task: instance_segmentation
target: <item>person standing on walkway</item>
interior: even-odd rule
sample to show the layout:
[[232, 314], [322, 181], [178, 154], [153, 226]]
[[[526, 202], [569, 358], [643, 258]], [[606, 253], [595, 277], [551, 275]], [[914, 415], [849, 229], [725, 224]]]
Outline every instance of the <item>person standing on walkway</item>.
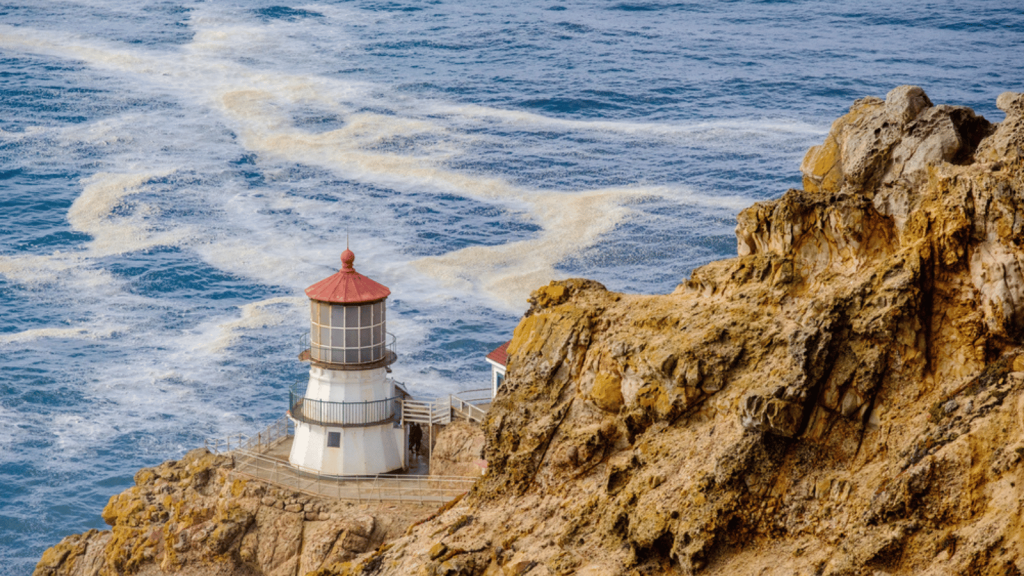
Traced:
[[409, 438], [409, 448], [414, 456], [419, 456], [421, 452], [422, 431], [418, 423], [413, 423], [410, 425]]

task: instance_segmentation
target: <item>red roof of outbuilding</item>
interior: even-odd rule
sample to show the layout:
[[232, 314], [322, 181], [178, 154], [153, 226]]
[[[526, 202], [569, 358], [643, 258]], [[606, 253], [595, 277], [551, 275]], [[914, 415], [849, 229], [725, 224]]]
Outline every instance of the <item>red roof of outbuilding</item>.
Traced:
[[511, 341], [510, 339], [487, 355], [487, 358], [504, 366], [507, 366], [508, 358], [507, 349]]
[[342, 269], [333, 275], [307, 288], [305, 292], [310, 299], [324, 302], [348, 304], [370, 302], [383, 299], [390, 295], [390, 289], [356, 272], [353, 266], [355, 254], [347, 249], [342, 253]]

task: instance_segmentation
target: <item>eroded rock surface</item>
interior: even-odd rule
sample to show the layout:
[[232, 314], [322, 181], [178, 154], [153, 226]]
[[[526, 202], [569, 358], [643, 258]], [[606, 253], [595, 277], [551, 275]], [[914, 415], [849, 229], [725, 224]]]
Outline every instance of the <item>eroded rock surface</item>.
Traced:
[[482, 470], [481, 466], [485, 441], [484, 435], [480, 427], [467, 421], [456, 420], [443, 427], [440, 432], [431, 455], [430, 473], [434, 476], [450, 476], [473, 477], [480, 476]]
[[738, 257], [700, 267], [669, 296], [613, 294], [591, 280], [567, 280], [537, 290], [510, 346], [509, 377], [485, 424], [488, 473], [464, 501], [394, 542], [375, 558], [374, 574], [743, 574], [1019, 574], [1024, 567], [1024, 465], [1023, 249], [1024, 193], [1020, 94], [999, 97], [1007, 120], [996, 126], [963, 107], [934, 105], [919, 87], [898, 87], [885, 98], [860, 99], [803, 161], [804, 188], [746, 209], [737, 218]]
[[403, 532], [412, 521], [429, 513], [431, 508], [409, 507], [384, 509], [317, 498], [233, 475], [231, 457], [213, 455], [202, 449], [187, 453], [182, 460], [167, 462], [157, 467], [140, 470], [135, 477], [136, 486], [111, 499], [102, 516], [113, 529], [70, 536], [44, 553], [33, 576], [80, 576], [138, 574], [154, 575], [175, 574], [233, 576], [291, 576], [315, 571], [326, 565], [342, 565]]
[[[483, 426], [488, 471], [468, 496], [353, 562], [325, 562], [317, 574], [456, 575], [488, 576], [698, 574], [875, 575], [1020, 574], [1024, 567], [1024, 280], [1024, 148], [1024, 96], [1008, 92], [998, 98], [1007, 119], [995, 126], [962, 106], [935, 106], [921, 89], [904, 85], [882, 98], [859, 99], [802, 162], [805, 188], [750, 207], [737, 217], [738, 257], [700, 267], [670, 295], [646, 296], [612, 293], [594, 281], [571, 279], [537, 289], [509, 348], [508, 377]], [[52, 551], [95, 566], [97, 550], [123, 549], [115, 532], [71, 537]], [[296, 553], [259, 543], [252, 550], [266, 574]], [[250, 526], [257, 521], [240, 514], [218, 525]], [[289, 521], [278, 514], [273, 529], [285, 534]], [[203, 542], [236, 541], [210, 533]]]

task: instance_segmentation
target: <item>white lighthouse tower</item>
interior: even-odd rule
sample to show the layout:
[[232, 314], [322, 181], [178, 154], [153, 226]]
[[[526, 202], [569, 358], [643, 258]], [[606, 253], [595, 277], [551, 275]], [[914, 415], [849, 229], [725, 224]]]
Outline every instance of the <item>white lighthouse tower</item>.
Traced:
[[356, 272], [353, 266], [355, 255], [346, 248], [341, 257], [341, 271], [305, 289], [311, 305], [310, 372], [305, 391], [291, 390], [289, 416], [296, 427], [289, 460], [292, 465], [317, 471], [326, 475], [371, 475], [403, 469], [405, 465], [405, 429], [397, 425], [400, 407], [394, 381], [387, 377], [387, 367], [395, 361], [394, 337], [386, 332], [386, 299], [391, 294], [388, 288]]

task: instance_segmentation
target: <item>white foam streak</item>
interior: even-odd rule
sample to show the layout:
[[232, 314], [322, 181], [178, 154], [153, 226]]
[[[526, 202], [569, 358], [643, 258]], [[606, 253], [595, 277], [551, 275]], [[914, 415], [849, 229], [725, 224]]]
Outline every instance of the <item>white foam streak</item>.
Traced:
[[440, 256], [423, 258], [414, 263], [420, 271], [440, 279], [447, 287], [469, 292], [482, 289], [496, 298], [510, 310], [522, 310], [531, 290], [563, 275], [556, 272], [554, 265], [597, 241], [601, 235], [607, 233], [632, 212], [622, 204], [645, 194], [640, 190], [621, 189], [617, 190], [604, 190], [572, 195], [564, 194], [537, 195], [528, 199], [533, 206], [531, 212], [541, 223], [544, 231], [536, 238], [495, 246], [473, 246]]
[[85, 327], [59, 328], [48, 328], [32, 329], [10, 334], [0, 334], [0, 344], [22, 343], [44, 339], [72, 339], [95, 340], [110, 338], [115, 333], [125, 329], [125, 326], [117, 327], [93, 328]]
[[305, 312], [308, 308], [308, 299], [296, 297], [277, 297], [240, 306], [240, 317], [217, 325], [217, 335], [213, 340], [202, 345], [211, 353], [221, 353], [231, 346], [239, 337], [241, 332], [248, 330], [259, 330], [292, 322], [296, 316], [303, 317]]
[[105, 270], [90, 268], [86, 259], [80, 253], [63, 253], [59, 252], [49, 255], [0, 256], [0, 274], [14, 281], [31, 286], [52, 283], [63, 283], [72, 284], [77, 287], [95, 289], [101, 287], [108, 287], [116, 283], [113, 276]]
[[148, 249], [153, 247], [178, 244], [193, 234], [187, 227], [177, 227], [171, 230], [158, 233], [152, 232], [151, 225], [158, 216], [157, 210], [150, 205], [138, 203], [131, 207], [131, 215], [116, 216], [112, 213], [119, 208], [127, 208], [126, 201], [129, 197], [144, 191], [143, 185], [153, 179], [165, 176], [170, 172], [160, 173], [124, 174], [98, 173], [82, 181], [85, 185], [82, 193], [74, 202], [68, 212], [68, 219], [73, 229], [93, 236], [93, 240], [87, 245], [89, 256], [96, 257], [114, 255]]
[[472, 104], [457, 105], [433, 102], [423, 107], [437, 114], [475, 120], [487, 120], [501, 122], [519, 129], [533, 129], [546, 131], [559, 130], [568, 132], [591, 131], [659, 137], [690, 135], [719, 131], [746, 133], [756, 132], [807, 135], [818, 135], [827, 133], [827, 128], [799, 121], [766, 120], [721, 120], [713, 122], [676, 123], [565, 119], [525, 111], [504, 109]]

